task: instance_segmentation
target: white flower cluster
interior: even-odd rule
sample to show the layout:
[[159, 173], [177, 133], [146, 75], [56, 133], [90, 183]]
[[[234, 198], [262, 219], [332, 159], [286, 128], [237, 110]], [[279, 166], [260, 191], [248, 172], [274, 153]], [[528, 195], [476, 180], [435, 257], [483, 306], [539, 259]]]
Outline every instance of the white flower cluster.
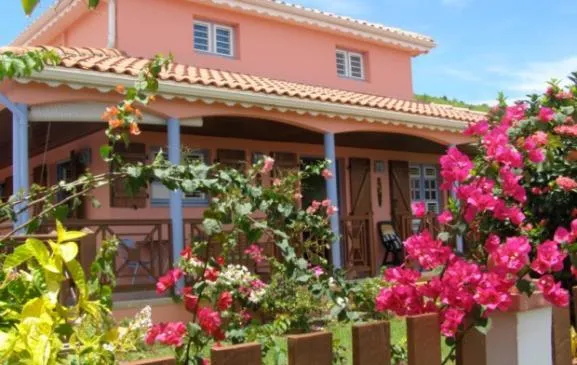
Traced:
[[258, 277], [249, 271], [247, 267], [240, 265], [227, 265], [220, 274], [216, 283], [230, 288], [234, 290], [238, 290], [241, 294], [247, 297], [250, 302], [256, 304], [260, 302], [266, 293], [266, 285], [262, 283]]
[[262, 287], [264, 288], [262, 288], [255, 290], [251, 290], [250, 294], [248, 298], [248, 299], [251, 303], [258, 304], [262, 299], [266, 293], [266, 288]]
[[248, 287], [250, 286], [250, 282], [257, 278], [249, 271], [247, 267], [240, 265], [228, 265], [220, 274], [217, 281], [222, 284], [232, 287], [236, 288], [241, 286]]
[[131, 330], [143, 330], [145, 331], [152, 327], [152, 311], [151, 306], [147, 305], [140, 311], [136, 314], [134, 318], [131, 322], [129, 328]]
[[202, 273], [205, 265], [201, 260], [194, 256], [193, 256], [188, 259], [182, 259], [179, 263], [179, 267], [189, 276], [195, 278]]

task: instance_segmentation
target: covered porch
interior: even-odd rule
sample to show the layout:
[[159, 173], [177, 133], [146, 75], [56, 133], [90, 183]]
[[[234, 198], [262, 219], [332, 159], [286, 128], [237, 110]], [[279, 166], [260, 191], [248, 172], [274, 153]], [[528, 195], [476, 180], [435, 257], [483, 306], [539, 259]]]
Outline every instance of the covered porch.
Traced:
[[[325, 158], [332, 161], [331, 168], [335, 178], [303, 185], [303, 206], [315, 199], [328, 198], [340, 208], [340, 215], [331, 217], [331, 227], [341, 239], [333, 241], [330, 260], [335, 266], [348, 268], [352, 276], [367, 276], [376, 273], [382, 261], [384, 251], [378, 237], [377, 222], [392, 221], [401, 237], [411, 231], [410, 203], [418, 194], [430, 194], [434, 190], [435, 209], [441, 209], [445, 199], [438, 190], [437, 182], [426, 191], [423, 185], [425, 167], [436, 169], [435, 164], [448, 145], [468, 142], [458, 131], [477, 116], [450, 110], [437, 115], [414, 102], [397, 101], [391, 107], [362, 105], [330, 99], [311, 100], [301, 94], [271, 96], [262, 91], [235, 91], [211, 85], [190, 87], [174, 81], [161, 82], [160, 98], [145, 109], [141, 125], [142, 135], [135, 137], [126, 153], [132, 160], [148, 160], [162, 147], [172, 162], [179, 163], [185, 156], [241, 168], [265, 155], [272, 155], [278, 168], [292, 169], [314, 159]], [[105, 125], [99, 118], [105, 107], [118, 101], [121, 97], [113, 92], [114, 86], [133, 82], [132, 76], [120, 75], [118, 79], [108, 79], [115, 74], [91, 70], [57, 67], [46, 74], [35, 75], [31, 83], [10, 83], [10, 87], [0, 89], [5, 108], [0, 114], [0, 148], [5, 152], [0, 159], [0, 179], [3, 197], [18, 191], [27, 191], [31, 183], [48, 184], [72, 179], [88, 169], [94, 174], [109, 169], [98, 155], [99, 147], [107, 142], [103, 132]], [[103, 238], [113, 233], [124, 239], [124, 258], [117, 264], [126, 290], [148, 289], [178, 255], [183, 247], [198, 231], [199, 219], [209, 196], [184, 196], [153, 184], [135, 196], [129, 196], [116, 186], [99, 188], [93, 195], [103, 205], [97, 209], [87, 203], [74, 212], [67, 224], [72, 228], [90, 227]], [[89, 82], [77, 77], [73, 83], [54, 71], [70, 72], [91, 78]], [[247, 262], [240, 244], [237, 261]], [[25, 212], [19, 216], [17, 225], [28, 220]], [[274, 244], [263, 242], [270, 253]], [[414, 103], [414, 109], [405, 107], [405, 103]], [[263, 183], [270, 183], [270, 177], [264, 177]], [[421, 185], [412, 186], [418, 179]]]

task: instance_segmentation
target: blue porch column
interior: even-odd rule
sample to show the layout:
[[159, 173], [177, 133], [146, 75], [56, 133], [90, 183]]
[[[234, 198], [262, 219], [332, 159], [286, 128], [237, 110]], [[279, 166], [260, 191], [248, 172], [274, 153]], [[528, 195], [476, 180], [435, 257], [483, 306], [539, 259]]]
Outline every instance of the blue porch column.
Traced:
[[[172, 228], [172, 239], [173, 261], [175, 263], [177, 262], [184, 247], [184, 231], [183, 220], [182, 197], [182, 192], [179, 190], [173, 190], [170, 195], [170, 213]], [[174, 164], [181, 164], [181, 149], [180, 126], [180, 120], [173, 118], [167, 119], [168, 135], [168, 153], [169, 161]]]
[[[13, 111], [12, 109], [13, 147], [12, 151], [13, 155], [13, 194], [27, 194], [29, 190], [29, 164], [28, 141], [28, 127], [29, 123], [28, 116], [28, 106], [24, 104], [16, 104]], [[20, 226], [29, 220], [29, 212], [26, 210], [16, 216], [15, 227]], [[23, 203], [17, 205], [14, 209], [19, 210], [27, 205]]]
[[[333, 205], [339, 207], [337, 184], [335, 141], [334, 133], [326, 132], [324, 135], [324, 146], [325, 158], [330, 161], [328, 168], [332, 173], [333, 178], [326, 180], [326, 184], [327, 198], [330, 199]], [[333, 214], [330, 218], [331, 229], [336, 236], [331, 248], [332, 262], [335, 268], [342, 268], [342, 262], [340, 238], [340, 231], [339, 222], [340, 212], [337, 214]]]

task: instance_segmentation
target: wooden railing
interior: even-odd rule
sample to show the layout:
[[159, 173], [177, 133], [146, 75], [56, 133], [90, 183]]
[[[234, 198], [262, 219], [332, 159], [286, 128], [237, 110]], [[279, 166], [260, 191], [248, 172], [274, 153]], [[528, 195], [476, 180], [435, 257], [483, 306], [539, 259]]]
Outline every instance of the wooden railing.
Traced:
[[422, 218], [416, 218], [410, 213], [405, 213], [395, 214], [393, 218], [395, 229], [400, 238], [404, 241], [414, 233], [416, 228], [420, 231], [427, 230], [434, 236], [438, 235], [440, 228], [437, 219], [437, 214], [433, 212], [429, 212]]
[[[107, 220], [95, 219], [83, 219], [79, 220], [71, 219], [66, 221], [66, 229], [73, 230], [90, 229], [94, 235], [98, 246], [105, 240], [117, 237], [120, 241], [115, 269], [117, 277], [116, 292], [130, 292], [153, 290], [159, 277], [168, 271], [172, 264], [172, 236], [170, 220], [124, 219]], [[39, 232], [51, 232], [55, 226], [51, 223], [46, 223], [40, 227]]]
[[372, 275], [373, 271], [373, 262], [372, 258], [374, 249], [373, 245], [374, 239], [374, 228], [372, 216], [346, 216], [341, 218], [340, 224], [341, 244], [344, 256], [343, 258], [350, 277], [364, 277]]

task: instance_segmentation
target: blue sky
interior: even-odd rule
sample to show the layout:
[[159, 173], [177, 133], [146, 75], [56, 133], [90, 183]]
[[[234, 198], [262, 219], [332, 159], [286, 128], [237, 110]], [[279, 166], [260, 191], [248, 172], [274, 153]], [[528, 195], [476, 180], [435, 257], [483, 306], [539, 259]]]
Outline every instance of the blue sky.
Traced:
[[[414, 61], [414, 84], [415, 92], [441, 96], [445, 95], [473, 102], [488, 102], [494, 99], [499, 90], [512, 98], [522, 97], [528, 93], [544, 89], [546, 81], [552, 77], [563, 78], [570, 72], [577, 69], [577, 2], [573, 0], [340, 0], [299, 0], [293, 1], [304, 5], [402, 28], [432, 36], [439, 45], [430, 54], [418, 57]], [[32, 20], [24, 16], [18, 0], [3, 0], [0, 5], [0, 12], [5, 20], [0, 23], [0, 44], [7, 44]], [[43, 0], [41, 6], [46, 7], [51, 1]]]

